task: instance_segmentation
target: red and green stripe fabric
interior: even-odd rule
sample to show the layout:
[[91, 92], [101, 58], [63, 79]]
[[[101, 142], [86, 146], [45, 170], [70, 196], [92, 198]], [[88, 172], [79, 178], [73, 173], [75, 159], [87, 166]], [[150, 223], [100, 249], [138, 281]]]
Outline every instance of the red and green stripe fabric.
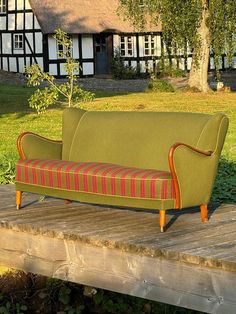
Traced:
[[19, 160], [16, 167], [16, 182], [55, 189], [88, 193], [113, 196], [119, 196], [131, 198], [148, 199], [158, 199], [163, 200], [175, 198], [174, 185], [170, 172], [165, 171], [127, 167], [108, 163], [90, 162], [76, 162], [57, 160], [48, 160], [33, 159], [29, 160]]

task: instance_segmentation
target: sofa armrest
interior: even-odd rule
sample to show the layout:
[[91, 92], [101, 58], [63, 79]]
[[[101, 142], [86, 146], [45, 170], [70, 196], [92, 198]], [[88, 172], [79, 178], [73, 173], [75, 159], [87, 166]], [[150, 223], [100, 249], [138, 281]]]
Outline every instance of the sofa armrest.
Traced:
[[182, 143], [176, 143], [169, 149], [169, 164], [174, 183], [176, 195], [176, 203], [175, 207], [178, 208], [188, 207], [208, 203], [210, 198], [216, 174], [218, 163], [218, 157], [211, 151], [203, 151], [189, 145]]
[[17, 140], [17, 146], [19, 154], [21, 159], [61, 159], [62, 153], [62, 141], [58, 141], [52, 140], [46, 138], [30, 132], [25, 132], [20, 135]]

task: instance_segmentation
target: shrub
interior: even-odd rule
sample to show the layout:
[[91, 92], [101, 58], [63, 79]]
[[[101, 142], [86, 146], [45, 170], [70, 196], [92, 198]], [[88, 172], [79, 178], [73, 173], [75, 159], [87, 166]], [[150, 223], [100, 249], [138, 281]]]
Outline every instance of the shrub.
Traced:
[[167, 82], [167, 81], [154, 78], [152, 78], [149, 83], [148, 88], [150, 91], [159, 92], [174, 92], [175, 90], [171, 83]]
[[236, 179], [235, 181], [236, 175], [236, 163], [232, 161], [230, 161], [225, 158], [221, 158], [220, 160], [218, 172], [215, 183], [212, 196], [211, 201], [215, 202], [226, 203], [236, 203]]
[[134, 67], [126, 65], [125, 65], [124, 61], [122, 57], [119, 49], [116, 49], [114, 57], [111, 63], [111, 70], [113, 78], [116, 79], [120, 80], [121, 79], [134, 79], [140, 77], [140, 72], [139, 67]]
[[14, 183], [15, 175], [15, 158], [12, 157], [14, 156], [6, 155], [2, 154], [1, 156], [0, 154], [0, 184], [12, 184]]
[[177, 64], [170, 64], [170, 62], [166, 60], [161, 60], [157, 62], [156, 63], [155, 73], [157, 77], [175, 77], [173, 78], [182, 77], [186, 77], [187, 74], [185, 70], [182, 70], [177, 67]]

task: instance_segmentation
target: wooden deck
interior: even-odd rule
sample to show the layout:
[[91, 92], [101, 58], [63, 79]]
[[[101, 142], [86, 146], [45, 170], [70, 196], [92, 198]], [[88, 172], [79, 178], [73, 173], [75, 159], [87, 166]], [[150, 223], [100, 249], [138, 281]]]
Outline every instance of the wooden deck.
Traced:
[[224, 205], [210, 210], [210, 221], [204, 224], [201, 223], [199, 210], [195, 209], [168, 212], [166, 233], [160, 234], [158, 223], [158, 214], [152, 211], [119, 209], [76, 203], [66, 205], [63, 201], [49, 198], [42, 202], [38, 202], [39, 196], [25, 193], [23, 199], [24, 208], [18, 211], [15, 210], [14, 186], [0, 186], [0, 265], [16, 268], [35, 273], [128, 294], [210, 313], [236, 313], [236, 205]]

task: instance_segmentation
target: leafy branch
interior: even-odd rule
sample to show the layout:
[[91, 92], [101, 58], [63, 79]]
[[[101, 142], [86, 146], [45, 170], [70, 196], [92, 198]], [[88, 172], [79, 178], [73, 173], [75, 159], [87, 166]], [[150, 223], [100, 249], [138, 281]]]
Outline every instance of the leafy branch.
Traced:
[[38, 64], [34, 64], [26, 68], [25, 72], [28, 82], [28, 86], [40, 86], [46, 81], [47, 86], [42, 88], [38, 88], [32, 95], [29, 99], [29, 107], [36, 109], [37, 113], [44, 113], [49, 106], [61, 101], [68, 104], [68, 107], [76, 106], [76, 103], [90, 101], [94, 99], [94, 94], [88, 91], [83, 90], [77, 83], [77, 75], [79, 75], [80, 69], [80, 63], [73, 58], [72, 47], [72, 41], [68, 34], [59, 29], [58, 28], [55, 32], [54, 38], [59, 46], [63, 48], [58, 54], [58, 58], [65, 59], [65, 64], [64, 66], [67, 74], [66, 77], [67, 81], [61, 84], [57, 83], [55, 77], [52, 75], [43, 71], [43, 70]]

